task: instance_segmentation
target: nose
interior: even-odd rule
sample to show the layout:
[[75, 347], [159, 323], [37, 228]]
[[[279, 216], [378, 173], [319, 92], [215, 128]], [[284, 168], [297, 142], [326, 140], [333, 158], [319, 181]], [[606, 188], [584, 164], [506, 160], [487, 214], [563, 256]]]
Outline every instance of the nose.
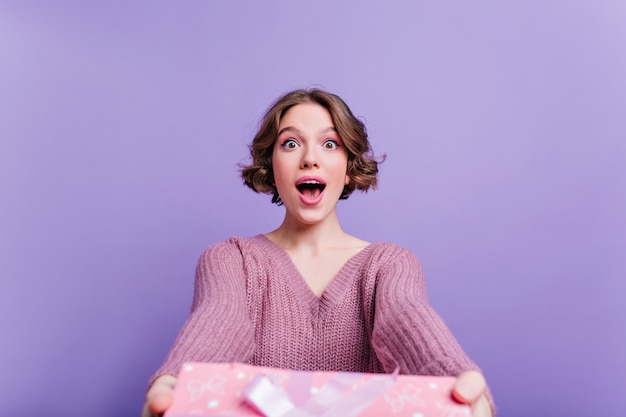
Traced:
[[317, 159], [317, 157], [315, 154], [315, 150], [310, 147], [309, 147], [303, 155], [301, 162], [301, 168], [318, 168], [319, 166]]

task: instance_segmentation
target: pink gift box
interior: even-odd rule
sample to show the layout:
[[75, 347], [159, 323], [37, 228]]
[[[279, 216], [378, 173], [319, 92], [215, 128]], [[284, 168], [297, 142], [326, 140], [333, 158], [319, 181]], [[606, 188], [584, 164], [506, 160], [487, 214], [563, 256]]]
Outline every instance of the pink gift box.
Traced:
[[318, 417], [372, 417], [377, 416], [412, 417], [471, 417], [470, 407], [455, 402], [450, 394], [456, 380], [452, 377], [417, 376], [339, 372], [306, 372], [253, 366], [237, 363], [187, 363], [181, 369], [175, 391], [173, 403], [164, 417], [215, 416]]

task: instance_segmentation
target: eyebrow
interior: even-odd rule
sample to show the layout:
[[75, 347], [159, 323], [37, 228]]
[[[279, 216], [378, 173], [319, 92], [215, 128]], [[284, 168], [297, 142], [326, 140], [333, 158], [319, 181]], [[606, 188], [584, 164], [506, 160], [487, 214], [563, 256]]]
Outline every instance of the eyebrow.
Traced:
[[[300, 130], [292, 126], [287, 126], [279, 131], [277, 136], [279, 136], [286, 132], [292, 132], [297, 134], [301, 134]], [[328, 128], [321, 130], [320, 133], [324, 133], [331, 132], [338, 133], [335, 127], [328, 127]]]

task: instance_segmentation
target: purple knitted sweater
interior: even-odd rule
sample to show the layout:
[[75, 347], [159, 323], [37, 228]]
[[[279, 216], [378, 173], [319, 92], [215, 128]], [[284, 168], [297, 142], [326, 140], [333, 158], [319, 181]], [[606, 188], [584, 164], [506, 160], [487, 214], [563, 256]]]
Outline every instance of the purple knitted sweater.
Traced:
[[464, 370], [479, 369], [464, 353], [440, 317], [429, 305], [421, 266], [415, 256], [405, 249], [391, 243], [373, 243], [349, 259], [319, 299], [310, 289], [285, 251], [262, 234], [251, 238], [232, 238], [209, 247], [202, 255], [197, 266], [192, 311], [166, 359], [154, 377], [166, 374], [176, 375], [184, 361], [217, 362], [241, 362], [254, 365], [303, 370], [338, 370], [376, 373], [391, 372], [399, 365], [402, 374], [457, 375]]

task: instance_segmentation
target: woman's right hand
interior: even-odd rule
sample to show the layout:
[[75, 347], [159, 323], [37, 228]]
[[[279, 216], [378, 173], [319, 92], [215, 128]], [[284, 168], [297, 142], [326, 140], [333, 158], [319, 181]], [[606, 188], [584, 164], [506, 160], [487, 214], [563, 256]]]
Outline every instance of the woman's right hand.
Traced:
[[160, 416], [172, 405], [174, 393], [174, 387], [178, 378], [171, 375], [163, 375], [156, 379], [151, 386], [146, 394], [146, 401], [145, 401], [142, 413], [142, 417], [155, 417]]

